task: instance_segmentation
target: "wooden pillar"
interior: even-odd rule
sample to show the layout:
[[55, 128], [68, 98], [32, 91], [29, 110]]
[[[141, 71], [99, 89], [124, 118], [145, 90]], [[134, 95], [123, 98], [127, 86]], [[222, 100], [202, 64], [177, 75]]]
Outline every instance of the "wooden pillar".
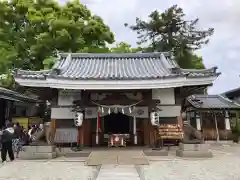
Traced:
[[84, 140], [84, 145], [89, 146], [90, 146], [91, 142], [90, 144], [91, 139], [90, 141], [91, 137], [90, 139], [90, 134], [91, 128], [90, 130], [91, 126], [89, 118], [88, 120], [85, 120], [84, 123], [84, 133], [83, 131], [84, 135], [84, 139], [83, 142]]
[[216, 113], [214, 111], [214, 118], [216, 131], [217, 135], [217, 139], [216, 139], [218, 143], [219, 139], [219, 133], [218, 129], [217, 120]]
[[85, 116], [85, 105], [86, 99], [88, 96], [87, 97], [87, 92], [83, 90], [81, 92], [81, 97], [80, 106], [82, 110], [83, 116], [83, 121], [82, 126], [78, 127], [78, 144], [83, 147], [84, 143], [84, 132]]
[[80, 143], [83, 147], [84, 143], [84, 126], [83, 124], [80, 128], [81, 135], [80, 138], [80, 142], [82, 143]]
[[144, 138], [143, 142], [144, 140], [144, 145], [149, 145], [150, 143], [149, 139], [150, 141], [150, 136], [149, 138], [150, 134], [149, 127], [149, 121], [148, 123], [149, 120], [148, 119], [144, 119], [143, 121], [143, 125], [144, 129], [143, 127], [144, 134]]
[[76, 127], [78, 128], [78, 132], [77, 143], [78, 145], [81, 144], [81, 129], [80, 131], [81, 127]]

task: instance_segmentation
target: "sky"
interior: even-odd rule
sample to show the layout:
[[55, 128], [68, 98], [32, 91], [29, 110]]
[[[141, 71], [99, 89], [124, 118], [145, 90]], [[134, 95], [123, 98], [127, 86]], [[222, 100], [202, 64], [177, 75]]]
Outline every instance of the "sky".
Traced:
[[[240, 40], [239, 36], [240, 26], [240, 0], [169, 0], [165, 1], [157, 0], [81, 0], [80, 2], [86, 5], [91, 11], [93, 13], [103, 18], [104, 21], [114, 33], [116, 42], [126, 41], [134, 47], [137, 41], [137, 35], [133, 32], [124, 26], [124, 23], [134, 24], [136, 16], [144, 20], [153, 10], [163, 11], [175, 4], [184, 9], [184, 13], [186, 14], [186, 20], [193, 19], [198, 17], [200, 19], [199, 26], [201, 28], [214, 28], [216, 33], [210, 38], [210, 43], [200, 50], [197, 51], [197, 54], [203, 57], [204, 63], [207, 68], [210, 68], [214, 66], [218, 66], [218, 71], [222, 73], [209, 89], [209, 94], [218, 94], [234, 88], [240, 87]], [[64, 3], [68, 0], [58, 0], [62, 3]]]

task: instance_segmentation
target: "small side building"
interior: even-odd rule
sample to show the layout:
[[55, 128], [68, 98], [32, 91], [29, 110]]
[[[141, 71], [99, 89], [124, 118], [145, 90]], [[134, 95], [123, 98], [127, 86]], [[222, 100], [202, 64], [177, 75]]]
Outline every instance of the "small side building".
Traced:
[[15, 103], [22, 104], [30, 104], [31, 107], [33, 103], [34, 104], [35, 104], [40, 101], [38, 101], [38, 100], [17, 92], [1, 87], [0, 88], [0, 128], [4, 126], [5, 126], [7, 120], [10, 121], [12, 121], [13, 109], [13, 107]]
[[221, 95], [192, 95], [187, 97], [183, 105], [183, 108], [186, 112], [187, 117], [187, 121], [194, 127], [198, 130], [202, 132], [205, 140], [232, 140], [231, 121], [231, 115], [230, 117], [231, 112], [240, 112], [240, 105], [229, 99]]
[[[234, 89], [223, 93], [222, 96], [226, 97], [231, 100], [239, 104], [240, 104], [240, 87], [235, 89]], [[235, 122], [235, 125], [238, 121], [240, 125], [240, 112], [238, 111], [234, 111], [236, 112], [232, 112], [231, 115], [233, 118]]]

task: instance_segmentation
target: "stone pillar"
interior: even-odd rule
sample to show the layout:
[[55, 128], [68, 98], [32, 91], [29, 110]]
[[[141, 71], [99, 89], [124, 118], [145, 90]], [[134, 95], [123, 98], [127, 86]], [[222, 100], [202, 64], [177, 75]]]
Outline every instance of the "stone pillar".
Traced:
[[133, 130], [134, 140], [134, 144], [137, 145], [137, 138], [136, 125], [136, 116], [133, 116]]
[[227, 111], [225, 111], [225, 129], [227, 130], [231, 130], [230, 121], [229, 116], [229, 112]]
[[196, 113], [196, 128], [197, 130], [201, 130], [201, 119], [199, 113]]

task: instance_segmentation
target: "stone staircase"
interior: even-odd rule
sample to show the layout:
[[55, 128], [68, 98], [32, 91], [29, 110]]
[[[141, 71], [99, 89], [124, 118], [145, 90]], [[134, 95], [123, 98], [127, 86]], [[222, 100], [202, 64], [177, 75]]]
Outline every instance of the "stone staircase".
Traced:
[[140, 177], [134, 165], [102, 165], [101, 169], [100, 170], [96, 180], [140, 180]]

